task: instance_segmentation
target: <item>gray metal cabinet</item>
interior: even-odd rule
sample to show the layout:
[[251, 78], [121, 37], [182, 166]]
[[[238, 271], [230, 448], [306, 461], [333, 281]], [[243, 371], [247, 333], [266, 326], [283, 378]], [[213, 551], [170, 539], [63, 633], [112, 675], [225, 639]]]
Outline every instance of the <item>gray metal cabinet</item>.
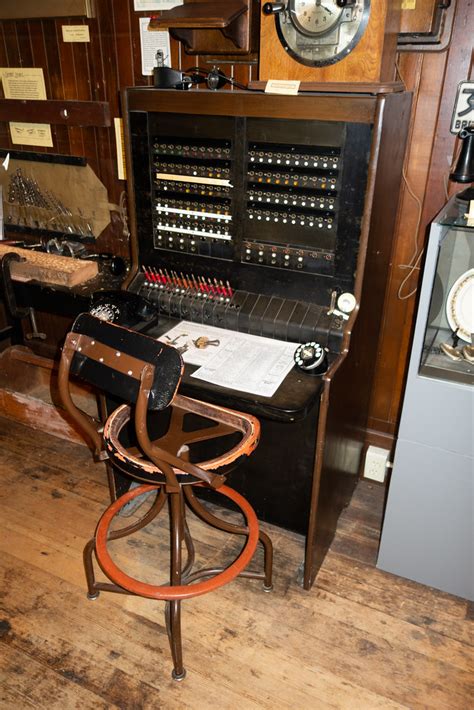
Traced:
[[388, 495], [377, 566], [381, 569], [472, 600], [474, 596], [473, 522], [474, 514], [473, 480], [474, 394], [474, 228], [466, 225], [467, 204], [453, 198], [431, 226], [399, 431]]

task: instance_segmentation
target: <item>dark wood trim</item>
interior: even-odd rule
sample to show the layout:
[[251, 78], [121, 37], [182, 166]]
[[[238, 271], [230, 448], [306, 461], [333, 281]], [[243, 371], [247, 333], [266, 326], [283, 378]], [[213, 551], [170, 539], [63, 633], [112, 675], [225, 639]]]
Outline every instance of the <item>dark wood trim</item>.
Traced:
[[386, 432], [382, 432], [371, 428], [366, 428], [366, 443], [367, 447], [371, 445], [380, 447], [391, 451], [395, 444], [396, 439], [394, 434]]
[[305, 589], [310, 589], [334, 535], [339, 514], [349, 501], [358, 479], [363, 451], [367, 443], [366, 428], [377, 355], [378, 328], [381, 321], [384, 304], [385, 286], [390, 268], [391, 243], [397, 217], [399, 191], [411, 103], [411, 93], [394, 93], [378, 97], [362, 228], [354, 292], [361, 309], [354, 311], [345, 329], [342, 354], [334, 366], [324, 377], [324, 387], [319, 416], [310, 508], [311, 512], [307, 535], [303, 585]]
[[[273, 95], [246, 91], [218, 92], [203, 90], [178, 91], [171, 89], [142, 88], [128, 90], [128, 110], [154, 111], [180, 113], [191, 113], [199, 115], [225, 115], [257, 117], [309, 119], [340, 121], [349, 120], [362, 123], [373, 123], [377, 97], [367, 95], [361, 96], [345, 94], [310, 94], [299, 96], [296, 102], [294, 96]], [[218, 99], [207, 105], [206, 98], [209, 94]], [[173, 98], [168, 102], [168, 96]]]
[[[360, 83], [360, 84], [344, 82], [305, 82], [301, 81], [299, 88], [299, 92], [311, 92], [315, 93], [320, 92], [326, 93], [351, 94], [367, 94], [374, 95], [397, 92], [401, 92], [405, 90], [403, 82], [399, 81], [380, 83]], [[268, 81], [253, 81], [249, 83], [249, 89], [264, 91]]]
[[67, 125], [65, 126], [109, 127], [111, 124], [110, 107], [108, 102], [91, 101], [42, 100], [0, 99], [0, 121], [16, 121]]
[[157, 30], [177, 28], [199, 29], [204, 28], [226, 28], [243, 13], [248, 10], [249, 0], [224, 0], [224, 2], [187, 2], [183, 5], [179, 5], [169, 10], [165, 10], [158, 16], [150, 18], [149, 30]]

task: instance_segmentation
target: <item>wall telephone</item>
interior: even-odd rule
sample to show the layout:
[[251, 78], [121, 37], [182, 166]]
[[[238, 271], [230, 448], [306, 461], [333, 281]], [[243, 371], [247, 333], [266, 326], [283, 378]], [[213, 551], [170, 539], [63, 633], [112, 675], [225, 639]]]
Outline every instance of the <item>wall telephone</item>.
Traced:
[[144, 330], [155, 324], [158, 318], [158, 310], [154, 307], [152, 303], [142, 296], [133, 292], [120, 290], [111, 290], [107, 291], [100, 291], [94, 294], [89, 312], [100, 319], [130, 328], [138, 330]]

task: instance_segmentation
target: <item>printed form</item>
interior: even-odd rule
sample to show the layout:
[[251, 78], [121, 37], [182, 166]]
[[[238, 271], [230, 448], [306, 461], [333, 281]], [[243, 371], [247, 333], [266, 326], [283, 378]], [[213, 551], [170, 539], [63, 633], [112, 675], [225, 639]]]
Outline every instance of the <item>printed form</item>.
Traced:
[[186, 321], [182, 321], [160, 337], [160, 341], [173, 345], [181, 352], [184, 362], [201, 366], [190, 376], [216, 385], [264, 397], [270, 397], [274, 394], [294, 365], [293, 356], [298, 343], [277, 340], [228, 330]]

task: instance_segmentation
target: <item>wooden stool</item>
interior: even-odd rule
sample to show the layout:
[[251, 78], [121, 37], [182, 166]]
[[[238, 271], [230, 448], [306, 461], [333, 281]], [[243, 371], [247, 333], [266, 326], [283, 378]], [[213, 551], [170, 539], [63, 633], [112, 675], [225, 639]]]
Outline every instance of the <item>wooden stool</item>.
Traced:
[[[182, 600], [210, 592], [240, 576], [262, 580], [265, 592], [272, 589], [272, 544], [269, 537], [259, 528], [255, 512], [242, 496], [224, 484], [226, 474], [241, 458], [250, 454], [258, 444], [259, 422], [252, 416], [185, 397], [176, 393], [183, 371], [182, 358], [176, 349], [147, 336], [98, 319], [88, 314], [80, 314], [65, 341], [59, 371], [59, 391], [65, 407], [81, 430], [92, 442], [98, 459], [107, 461], [133, 480], [142, 484], [113, 501], [100, 518], [95, 535], [85, 546], [84, 557], [89, 599], [96, 599], [102, 590], [135, 595], [166, 601], [165, 618], [174, 666], [171, 677], [181, 681], [185, 675], [182, 656], [180, 604]], [[169, 585], [152, 585], [129, 576], [112, 560], [107, 543], [132, 534], [148, 525], [162, 510], [169, 501], [171, 540]], [[207, 524], [228, 533], [246, 536], [245, 544], [233, 562], [224, 568], [205, 568], [193, 572], [194, 546], [186, 519], [186, 506]], [[104, 427], [80, 410], [71, 399], [69, 384], [71, 375], [77, 376], [108, 394], [130, 403], [118, 406], [109, 417]], [[219, 518], [196, 497], [194, 488], [211, 488], [233, 502], [244, 517], [246, 523], [238, 525]], [[193, 463], [189, 459], [189, 447], [213, 439], [217, 440], [237, 432], [241, 439], [229, 449], [209, 460]], [[137, 522], [113, 531], [110, 527], [125, 505], [143, 495], [154, 493], [156, 497], [148, 510]], [[165, 433], [152, 442], [148, 429], [150, 412], [166, 411], [170, 414]], [[261, 573], [247, 569], [260, 540], [264, 550], [264, 568]], [[93, 561], [94, 554], [100, 567], [110, 582], [96, 582]], [[186, 425], [188, 417], [200, 418], [196, 429]], [[136, 436], [137, 446], [130, 446], [127, 441], [131, 432]], [[182, 546], [186, 547], [186, 559], [183, 565]]]

